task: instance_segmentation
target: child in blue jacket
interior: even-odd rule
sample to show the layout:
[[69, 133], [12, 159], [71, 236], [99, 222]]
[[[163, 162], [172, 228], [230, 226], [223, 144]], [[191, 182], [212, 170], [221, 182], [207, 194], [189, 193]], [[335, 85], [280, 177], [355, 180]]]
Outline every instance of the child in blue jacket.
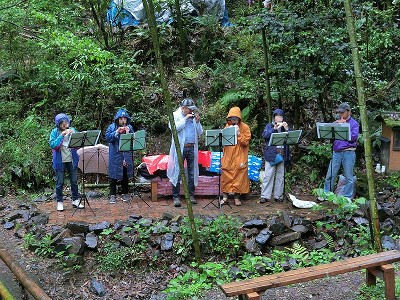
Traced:
[[62, 212], [64, 208], [63, 203], [63, 189], [65, 173], [68, 172], [70, 181], [72, 197], [72, 205], [75, 207], [84, 208], [84, 206], [79, 199], [80, 197], [78, 189], [77, 167], [78, 167], [79, 156], [77, 153], [77, 149], [67, 147], [68, 143], [68, 138], [71, 133], [75, 133], [76, 129], [70, 126], [70, 120], [66, 114], [60, 113], [55, 118], [55, 122], [56, 128], [53, 129], [50, 134], [49, 143], [52, 150], [52, 154], [53, 158], [52, 163], [53, 168], [56, 174], [56, 190], [57, 210]]

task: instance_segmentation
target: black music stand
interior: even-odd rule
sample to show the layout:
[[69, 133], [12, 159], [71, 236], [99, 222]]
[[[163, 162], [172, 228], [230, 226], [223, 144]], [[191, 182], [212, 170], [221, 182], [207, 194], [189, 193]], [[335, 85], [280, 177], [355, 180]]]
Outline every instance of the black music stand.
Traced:
[[[94, 146], [97, 144], [101, 131], [99, 130], [93, 130], [89, 131], [86, 131], [74, 133], [71, 134], [68, 141], [68, 148], [82, 148], [86, 146]], [[87, 204], [94, 215], [96, 215], [91, 207], [86, 195], [85, 190], [85, 154], [84, 156], [85, 151], [82, 151], [82, 163], [83, 167], [82, 172], [83, 173], [82, 180], [81, 192], [79, 201], [78, 205], [72, 215], [77, 211], [82, 201], [85, 208]]]
[[[345, 140], [350, 141], [351, 137], [350, 123], [316, 123], [317, 127], [317, 134], [318, 138], [324, 139], [328, 139], [332, 142], [335, 140]], [[331, 172], [330, 177], [330, 191], [334, 192], [333, 191], [332, 181], [332, 162], [334, 151], [332, 145], [332, 156], [329, 167]]]
[[129, 150], [132, 154], [133, 181], [133, 196], [137, 195], [149, 208], [150, 206], [143, 198], [141, 194], [138, 190], [136, 186], [135, 170], [134, 163], [134, 151], [141, 150], [145, 149], [146, 145], [146, 141], [145, 140], [146, 136], [146, 132], [145, 130], [141, 130], [133, 133], [123, 134], [121, 134], [119, 142], [119, 151], [124, 152], [128, 152]]
[[[233, 146], [237, 144], [237, 129], [234, 125], [223, 129], [210, 130], [206, 130], [206, 146], [218, 146], [219, 151], [220, 155], [219, 163], [218, 182], [218, 206], [214, 204], [214, 199], [204, 206], [203, 209], [209, 205], [212, 204], [217, 208], [221, 209], [222, 205], [221, 204], [221, 181], [222, 165], [221, 161], [223, 153], [223, 146]], [[225, 203], [228, 205], [232, 210], [232, 208], [228, 202]]]
[[[284, 152], [284, 150], [286, 145], [294, 145], [298, 143], [302, 132], [302, 130], [293, 130], [295, 131], [291, 131], [276, 133], [272, 133], [269, 140], [268, 146], [281, 146]], [[283, 161], [284, 170], [283, 187], [283, 191], [281, 195], [278, 197], [283, 200], [284, 199], [289, 200], [289, 198], [286, 194], [285, 191], [286, 183], [285, 185], [286, 177], [285, 179], [286, 174], [286, 170], [285, 161]]]

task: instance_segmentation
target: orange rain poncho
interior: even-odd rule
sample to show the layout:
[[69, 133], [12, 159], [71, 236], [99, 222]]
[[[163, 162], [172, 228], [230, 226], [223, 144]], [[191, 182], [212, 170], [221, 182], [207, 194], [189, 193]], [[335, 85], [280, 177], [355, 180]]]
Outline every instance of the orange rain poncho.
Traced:
[[[249, 192], [248, 163], [248, 154], [251, 135], [250, 129], [248, 125], [241, 121], [242, 117], [240, 107], [232, 107], [226, 118], [234, 116], [240, 118], [239, 127], [239, 134], [237, 137], [237, 144], [234, 146], [224, 146], [223, 156], [221, 160], [222, 171], [221, 178], [221, 188], [223, 193], [234, 193], [245, 194]], [[225, 127], [229, 127], [228, 123]]]

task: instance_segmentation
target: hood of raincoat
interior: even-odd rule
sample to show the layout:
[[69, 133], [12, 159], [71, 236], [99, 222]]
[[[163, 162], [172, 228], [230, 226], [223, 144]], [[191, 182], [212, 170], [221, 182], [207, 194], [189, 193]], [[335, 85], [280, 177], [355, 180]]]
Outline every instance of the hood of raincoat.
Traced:
[[277, 108], [279, 109], [275, 109], [273, 112], [273, 118], [277, 115], [283, 116], [283, 120], [287, 119], [285, 117], [285, 112], [281, 109]]
[[125, 109], [119, 109], [115, 115], [114, 119], [115, 123], [117, 123], [119, 118], [122, 117], [126, 117], [127, 119], [127, 125], [129, 125], [131, 121], [131, 119], [128, 113]]
[[55, 116], [55, 121], [54, 119], [56, 127], [59, 128], [59, 127], [65, 120], [68, 124], [69, 127], [70, 123], [70, 120], [68, 116], [64, 113], [60, 113]]
[[226, 118], [233, 117], [238, 117], [241, 121], [242, 117], [241, 111], [239, 107], [232, 107], [229, 111], [229, 112]]

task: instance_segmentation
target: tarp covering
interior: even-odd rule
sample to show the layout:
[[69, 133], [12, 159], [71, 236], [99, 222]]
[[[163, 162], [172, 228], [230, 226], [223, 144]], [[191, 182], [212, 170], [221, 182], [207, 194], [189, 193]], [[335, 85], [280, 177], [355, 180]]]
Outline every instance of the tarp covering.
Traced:
[[[136, 26], [145, 21], [146, 17], [143, 5], [142, 0], [112, 0], [107, 12], [107, 21], [113, 26], [121, 27]], [[225, 4], [225, 0], [187, 0], [185, 1], [181, 1], [181, 11], [183, 15], [190, 15], [194, 16], [205, 15], [215, 15], [220, 21], [221, 25], [226, 26], [230, 26], [227, 10]], [[172, 12], [168, 6], [167, 2], [163, 2], [160, 6], [161, 8], [156, 15], [157, 22], [162, 23], [169, 23], [173, 21], [172, 16]]]
[[[198, 163], [204, 167], [208, 169], [208, 171], [219, 174], [220, 170], [220, 152], [200, 151], [198, 153]], [[168, 155], [164, 154], [159, 155], [147, 156], [142, 158], [142, 162], [146, 163], [146, 166], [150, 174], [154, 174], [158, 170], [167, 170], [168, 162]], [[248, 178], [254, 181], [259, 181], [260, 170], [262, 162], [262, 158], [253, 155], [248, 155]]]

